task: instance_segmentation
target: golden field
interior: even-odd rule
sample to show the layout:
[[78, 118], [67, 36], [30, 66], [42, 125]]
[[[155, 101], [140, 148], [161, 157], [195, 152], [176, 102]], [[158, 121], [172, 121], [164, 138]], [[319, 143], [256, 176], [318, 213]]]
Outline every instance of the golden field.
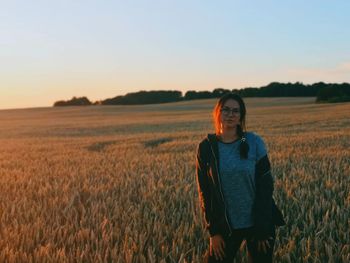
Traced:
[[[215, 100], [200, 100], [176, 103], [139, 106], [101, 106], [0, 110], [0, 262], [201, 262], [201, 258], [208, 246], [208, 235], [203, 229], [195, 179], [195, 162], [196, 146], [203, 137], [212, 132], [211, 113]], [[350, 103], [326, 104], [314, 104], [314, 98], [247, 98], [247, 129], [261, 135], [267, 145], [275, 181], [274, 197], [286, 219], [287, 225], [278, 229], [275, 250], [275, 262], [350, 262]], [[236, 262], [246, 262], [246, 248], [243, 243]]]

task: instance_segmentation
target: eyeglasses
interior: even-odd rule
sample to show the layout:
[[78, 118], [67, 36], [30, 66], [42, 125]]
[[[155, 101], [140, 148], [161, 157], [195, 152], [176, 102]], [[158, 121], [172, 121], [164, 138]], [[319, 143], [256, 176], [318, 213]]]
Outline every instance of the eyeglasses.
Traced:
[[238, 108], [232, 108], [232, 109], [228, 107], [223, 107], [221, 110], [222, 113], [227, 116], [231, 113], [233, 114], [231, 115], [240, 115], [240, 109]]

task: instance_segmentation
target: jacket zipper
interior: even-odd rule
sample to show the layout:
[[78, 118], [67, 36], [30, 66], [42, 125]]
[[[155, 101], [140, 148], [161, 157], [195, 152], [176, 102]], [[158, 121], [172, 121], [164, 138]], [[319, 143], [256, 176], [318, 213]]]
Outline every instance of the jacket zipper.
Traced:
[[226, 206], [225, 200], [221, 189], [221, 183], [220, 179], [219, 172], [217, 164], [217, 159], [215, 155], [211, 145], [210, 146], [211, 150], [215, 160], [215, 164], [218, 177], [219, 187], [219, 188], [222, 198], [224, 205], [224, 210], [225, 210], [224, 212], [226, 221], [230, 231], [230, 237], [232, 233], [231, 227], [230, 225], [227, 217]]

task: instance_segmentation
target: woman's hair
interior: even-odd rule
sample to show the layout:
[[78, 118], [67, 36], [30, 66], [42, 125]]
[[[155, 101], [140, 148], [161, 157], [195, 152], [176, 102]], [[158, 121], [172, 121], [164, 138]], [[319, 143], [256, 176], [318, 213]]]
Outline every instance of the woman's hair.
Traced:
[[220, 135], [221, 131], [221, 110], [226, 101], [230, 99], [237, 101], [239, 105], [240, 109], [240, 123], [237, 127], [237, 133], [238, 135], [241, 139], [240, 150], [240, 154], [241, 158], [247, 159], [249, 148], [249, 146], [246, 140], [245, 134], [246, 130], [246, 124], [245, 126], [246, 118], [245, 120], [246, 114], [246, 109], [245, 104], [243, 100], [238, 94], [229, 92], [231, 93], [227, 93], [220, 98], [216, 104], [213, 111], [213, 120], [215, 128], [215, 132], [217, 136]]

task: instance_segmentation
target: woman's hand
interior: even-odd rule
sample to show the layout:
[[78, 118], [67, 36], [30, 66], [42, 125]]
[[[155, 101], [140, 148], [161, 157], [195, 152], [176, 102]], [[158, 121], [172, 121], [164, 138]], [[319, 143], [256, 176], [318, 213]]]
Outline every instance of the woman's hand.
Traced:
[[225, 246], [225, 244], [224, 240], [221, 235], [216, 235], [211, 237], [210, 238], [210, 255], [211, 257], [214, 253], [216, 260], [223, 260], [225, 256], [224, 250]]
[[[264, 251], [262, 252], [267, 253], [267, 249], [271, 247], [270, 246], [269, 240], [273, 240], [273, 237], [269, 237], [268, 239], [264, 240], [258, 240], [257, 243], [257, 249], [259, 252]], [[254, 239], [253, 237], [252, 242]]]

